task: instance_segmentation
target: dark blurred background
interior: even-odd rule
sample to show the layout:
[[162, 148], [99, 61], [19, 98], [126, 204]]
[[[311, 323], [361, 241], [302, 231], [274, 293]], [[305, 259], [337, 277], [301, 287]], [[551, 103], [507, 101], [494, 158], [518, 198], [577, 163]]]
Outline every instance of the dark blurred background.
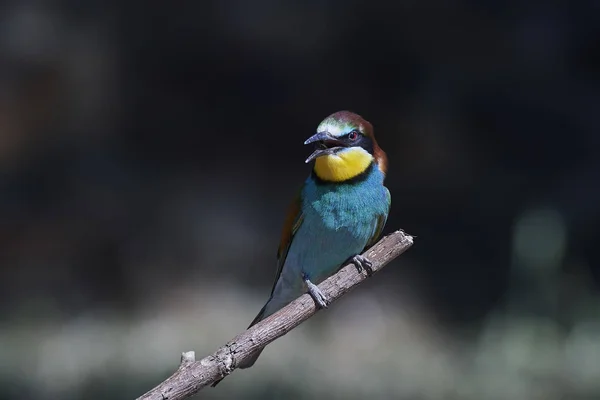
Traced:
[[181, 350], [196, 350], [198, 358], [209, 354], [245, 328], [267, 298], [275, 271], [275, 253], [287, 205], [311, 169], [303, 162], [311, 150], [302, 144], [328, 114], [348, 108], [372, 122], [378, 139], [391, 160], [387, 183], [392, 195], [392, 209], [385, 232], [402, 229], [416, 236], [416, 246], [343, 300], [268, 347], [255, 368], [235, 373], [216, 388], [203, 391], [204, 398], [457, 399], [596, 399], [600, 397], [600, 78], [600, 8], [597, 1], [419, 1], [243, 1], [149, 2], [21, 0], [1, 3], [0, 19], [0, 399], [133, 399], [158, 383], [176, 368]]

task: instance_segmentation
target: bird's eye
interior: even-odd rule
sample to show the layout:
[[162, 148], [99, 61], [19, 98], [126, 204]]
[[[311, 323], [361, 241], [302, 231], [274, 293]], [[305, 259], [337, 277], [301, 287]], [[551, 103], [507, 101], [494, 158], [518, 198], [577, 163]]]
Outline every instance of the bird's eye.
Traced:
[[357, 139], [358, 137], [358, 133], [356, 131], [352, 131], [348, 134], [348, 138], [353, 141]]

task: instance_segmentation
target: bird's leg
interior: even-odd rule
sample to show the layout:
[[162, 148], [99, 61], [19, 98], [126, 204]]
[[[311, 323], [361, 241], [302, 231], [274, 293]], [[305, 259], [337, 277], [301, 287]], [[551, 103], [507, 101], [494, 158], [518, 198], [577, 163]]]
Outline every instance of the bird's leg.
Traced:
[[328, 299], [316, 285], [310, 281], [307, 275], [303, 273], [303, 279], [308, 288], [308, 292], [316, 303], [318, 308], [327, 308]]
[[364, 268], [365, 272], [366, 270], [367, 276], [371, 276], [373, 272], [372, 267], [372, 262], [365, 257], [359, 254], [358, 254], [353, 257], [352, 256], [351, 262], [354, 263], [359, 273], [361, 273]]

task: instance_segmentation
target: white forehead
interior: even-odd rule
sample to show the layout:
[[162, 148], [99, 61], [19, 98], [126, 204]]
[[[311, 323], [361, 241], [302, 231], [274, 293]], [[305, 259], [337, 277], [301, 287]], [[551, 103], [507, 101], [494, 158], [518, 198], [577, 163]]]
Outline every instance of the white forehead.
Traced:
[[325, 131], [336, 137], [340, 137], [348, 133], [354, 129], [356, 129], [356, 126], [350, 124], [332, 120], [325, 120], [317, 127], [317, 132], [321, 132]]

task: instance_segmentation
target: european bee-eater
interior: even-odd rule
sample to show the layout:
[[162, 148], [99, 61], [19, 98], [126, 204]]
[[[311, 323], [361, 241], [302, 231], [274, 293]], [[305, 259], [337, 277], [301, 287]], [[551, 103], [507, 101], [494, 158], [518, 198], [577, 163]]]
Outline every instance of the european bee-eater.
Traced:
[[[359, 271], [371, 272], [371, 262], [360, 254], [377, 240], [386, 222], [391, 202], [390, 194], [384, 183], [387, 166], [387, 156], [376, 142], [371, 124], [360, 116], [348, 111], [340, 111], [329, 116], [320, 123], [315, 134], [306, 140], [304, 144], [315, 144], [315, 151], [306, 159], [306, 163], [315, 161], [313, 169], [290, 208], [277, 254], [277, 270], [276, 277], [269, 299], [249, 327], [274, 313], [307, 291], [319, 307], [326, 308], [329, 301], [316, 285], [334, 273], [347, 261], [352, 261]], [[250, 360], [238, 367], [250, 368], [260, 355], [261, 350]]]

